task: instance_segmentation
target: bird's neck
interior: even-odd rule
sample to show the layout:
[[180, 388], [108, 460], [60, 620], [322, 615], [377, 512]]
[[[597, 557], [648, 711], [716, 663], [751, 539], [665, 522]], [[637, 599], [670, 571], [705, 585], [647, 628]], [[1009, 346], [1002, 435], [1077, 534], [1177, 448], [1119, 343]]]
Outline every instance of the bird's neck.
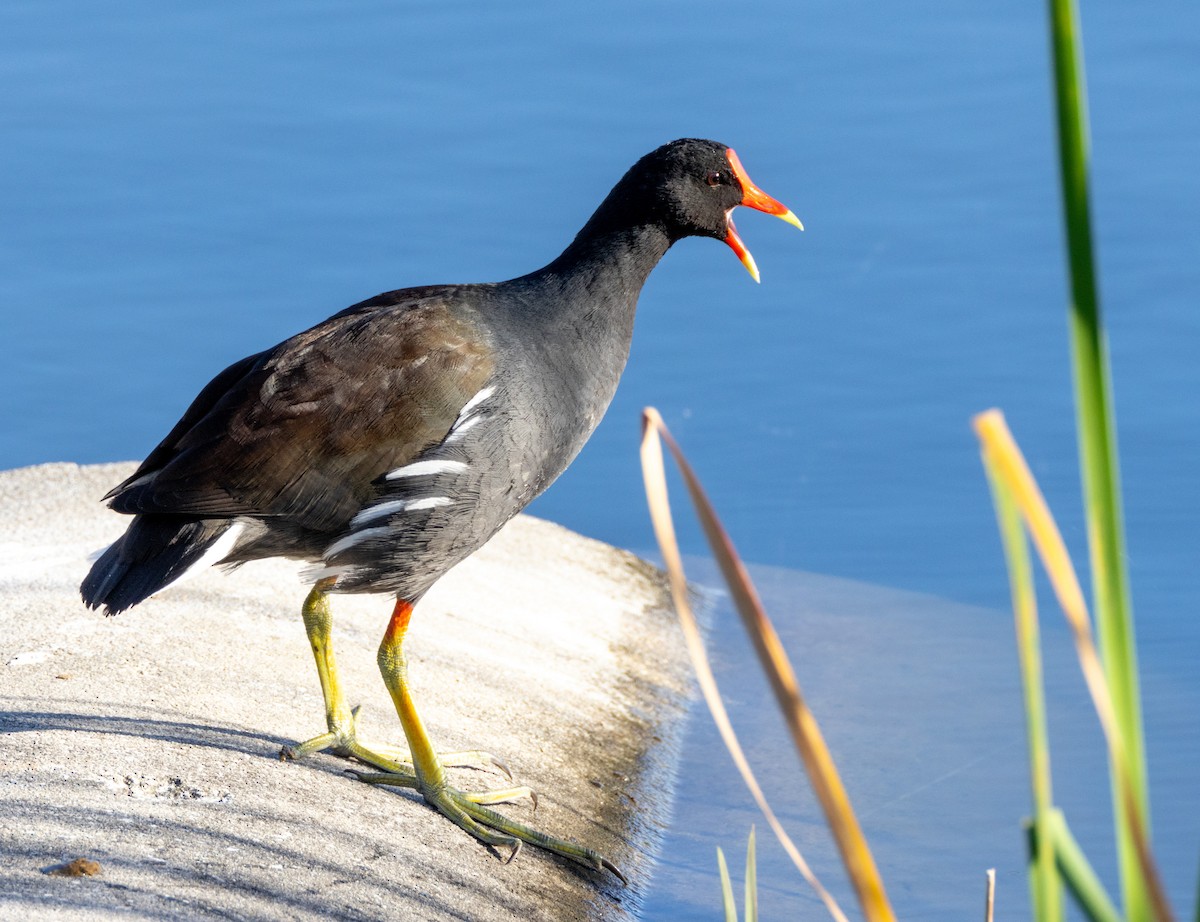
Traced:
[[510, 301], [523, 350], [537, 355], [538, 374], [544, 386], [565, 411], [560, 417], [571, 420], [570, 432], [557, 433], [566, 460], [573, 456], [598, 422], [612, 398], [629, 354], [638, 297], [649, 274], [672, 242], [661, 229], [653, 227], [628, 227], [597, 231], [586, 226], [568, 248], [546, 267], [509, 283]]
[[539, 303], [550, 306], [560, 321], [590, 326], [593, 321], [605, 326], [631, 329], [638, 296], [650, 273], [665, 254], [672, 242], [661, 228], [652, 224], [610, 227], [598, 226], [595, 216], [559, 256], [545, 267], [526, 277], [528, 281], [552, 295]]

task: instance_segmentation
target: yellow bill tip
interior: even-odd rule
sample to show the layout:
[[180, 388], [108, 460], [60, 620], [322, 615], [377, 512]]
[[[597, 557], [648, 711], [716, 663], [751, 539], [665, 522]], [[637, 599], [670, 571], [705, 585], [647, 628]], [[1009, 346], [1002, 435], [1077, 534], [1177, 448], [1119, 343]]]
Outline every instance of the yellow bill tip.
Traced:
[[804, 230], [804, 226], [792, 211], [787, 210], [783, 213], [776, 216], [802, 231]]

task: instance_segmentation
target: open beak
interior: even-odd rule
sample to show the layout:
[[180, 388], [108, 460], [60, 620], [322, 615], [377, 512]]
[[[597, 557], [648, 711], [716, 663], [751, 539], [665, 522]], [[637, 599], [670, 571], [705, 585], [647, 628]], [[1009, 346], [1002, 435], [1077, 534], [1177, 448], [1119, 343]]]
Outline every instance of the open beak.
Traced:
[[[742, 187], [743, 195], [742, 205], [776, 216], [802, 230], [803, 226], [797, 217], [781, 203], [767, 195], [751, 181], [733, 149], [727, 149], [727, 155], [733, 174]], [[728, 222], [728, 233], [724, 241], [735, 253], [756, 282], [760, 282], [760, 275], [754, 260], [738, 234], [730, 215]]]

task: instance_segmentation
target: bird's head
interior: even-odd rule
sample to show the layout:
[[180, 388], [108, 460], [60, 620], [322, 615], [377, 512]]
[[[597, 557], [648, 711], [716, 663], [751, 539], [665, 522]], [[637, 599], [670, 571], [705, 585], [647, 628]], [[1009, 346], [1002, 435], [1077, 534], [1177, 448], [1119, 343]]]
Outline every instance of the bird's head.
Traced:
[[706, 236], [721, 240], [730, 246], [754, 279], [760, 280], [756, 264], [735, 228], [731, 213], [738, 206], [744, 206], [776, 216], [801, 229], [803, 225], [790, 210], [757, 187], [750, 179], [736, 154], [731, 148], [713, 141], [697, 139], [681, 139], [666, 144], [642, 158], [627, 174], [625, 181], [632, 181], [638, 188], [636, 196], [644, 202], [649, 201], [656, 216], [673, 240], [689, 236]]

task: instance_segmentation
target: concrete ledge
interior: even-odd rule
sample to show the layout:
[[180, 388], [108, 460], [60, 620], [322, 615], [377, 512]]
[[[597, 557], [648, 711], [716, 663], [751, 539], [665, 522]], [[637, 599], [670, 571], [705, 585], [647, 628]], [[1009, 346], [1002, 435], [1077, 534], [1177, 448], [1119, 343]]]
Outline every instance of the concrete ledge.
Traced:
[[[279, 746], [324, 730], [321, 696], [298, 612], [304, 593], [295, 565], [275, 560], [198, 576], [114, 619], [84, 610], [76, 592], [90, 553], [117, 537], [127, 521], [99, 505], [99, 498], [130, 466], [55, 464], [0, 473], [0, 592], [0, 888], [0, 918], [477, 919], [622, 919], [634, 917], [664, 820], [684, 704], [684, 655], [658, 574], [633, 556], [524, 516], [440, 583], [417, 610], [409, 640], [412, 682], [430, 732], [444, 750], [484, 748], [500, 757], [542, 797], [535, 815], [526, 804], [503, 808], [551, 833], [576, 838], [604, 852], [630, 877], [630, 888], [528, 847], [507, 866], [408, 792], [364, 786], [342, 773], [348, 762], [323, 753], [301, 763], [279, 763]], [[363, 705], [363, 732], [382, 742], [399, 742], [400, 730], [373, 661], [391, 601], [379, 596], [334, 597], [336, 650], [347, 694]], [[98, 876], [52, 876], [47, 868], [80, 856], [100, 863]], [[454, 774], [463, 787], [501, 787], [500, 776], [462, 769]]]

